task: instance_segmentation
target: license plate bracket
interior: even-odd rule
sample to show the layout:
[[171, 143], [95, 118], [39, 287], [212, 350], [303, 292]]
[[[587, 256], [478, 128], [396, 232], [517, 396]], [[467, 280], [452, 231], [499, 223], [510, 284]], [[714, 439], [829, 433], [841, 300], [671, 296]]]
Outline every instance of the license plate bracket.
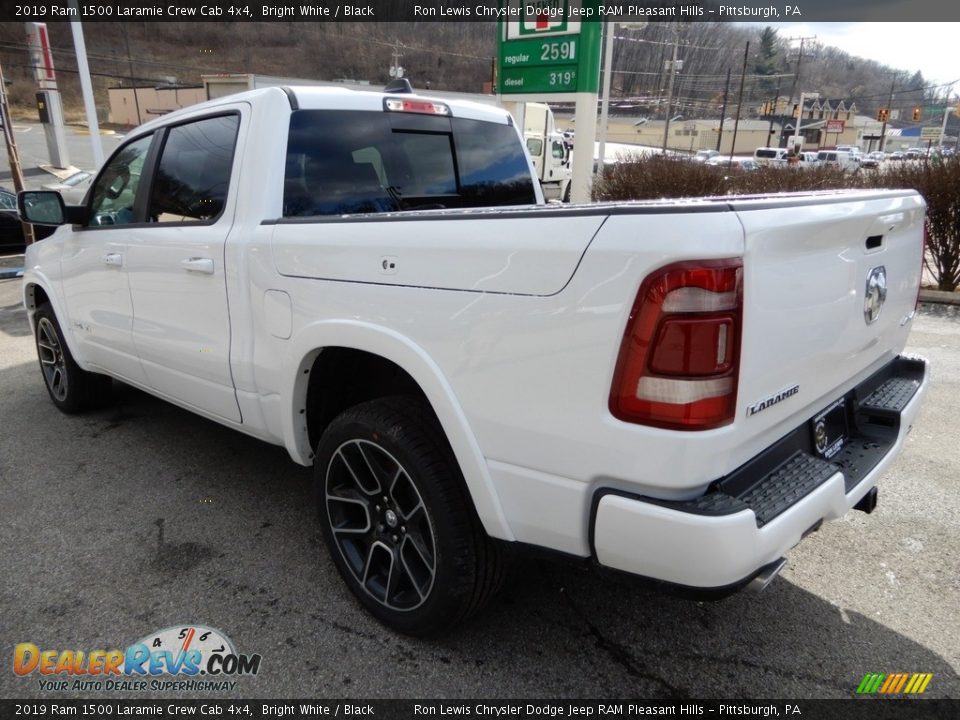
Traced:
[[827, 461], [840, 452], [849, 436], [847, 413], [847, 400], [845, 396], [834, 402], [810, 421], [811, 442], [815, 454]]

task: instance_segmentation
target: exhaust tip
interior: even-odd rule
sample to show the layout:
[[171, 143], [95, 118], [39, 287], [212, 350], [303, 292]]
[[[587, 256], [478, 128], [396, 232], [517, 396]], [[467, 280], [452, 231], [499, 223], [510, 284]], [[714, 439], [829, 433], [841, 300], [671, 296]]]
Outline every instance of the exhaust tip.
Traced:
[[752, 580], [748, 583], [747, 588], [750, 592], [758, 593], [766, 588], [779, 574], [786, 565], [787, 561], [784, 557], [779, 559], [763, 567]]
[[878, 502], [878, 489], [873, 486], [868, 492], [854, 507], [853, 509], [869, 514], [873, 512], [877, 506]]

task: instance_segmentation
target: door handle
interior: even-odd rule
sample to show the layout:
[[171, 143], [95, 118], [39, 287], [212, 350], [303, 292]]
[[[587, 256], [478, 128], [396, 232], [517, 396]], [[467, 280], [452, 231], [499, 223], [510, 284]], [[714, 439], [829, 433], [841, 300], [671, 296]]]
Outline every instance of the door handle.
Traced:
[[214, 260], [207, 258], [193, 257], [181, 260], [181, 265], [183, 269], [189, 272], [194, 272], [204, 274], [214, 274]]
[[110, 266], [122, 267], [123, 263], [123, 255], [119, 253], [107, 253], [101, 257], [103, 263]]

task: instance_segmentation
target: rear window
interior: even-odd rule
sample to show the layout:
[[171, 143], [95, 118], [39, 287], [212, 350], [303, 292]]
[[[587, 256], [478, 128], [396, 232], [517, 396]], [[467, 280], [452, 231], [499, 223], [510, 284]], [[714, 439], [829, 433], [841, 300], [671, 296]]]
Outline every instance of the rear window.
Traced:
[[283, 215], [287, 217], [387, 212], [405, 210], [522, 205], [535, 203], [535, 193], [525, 154], [515, 129], [509, 125], [463, 119], [404, 113], [360, 111], [304, 110], [292, 113], [286, 160]]
[[755, 152], [755, 157], [760, 158], [778, 158], [778, 151], [773, 149], [757, 149]]

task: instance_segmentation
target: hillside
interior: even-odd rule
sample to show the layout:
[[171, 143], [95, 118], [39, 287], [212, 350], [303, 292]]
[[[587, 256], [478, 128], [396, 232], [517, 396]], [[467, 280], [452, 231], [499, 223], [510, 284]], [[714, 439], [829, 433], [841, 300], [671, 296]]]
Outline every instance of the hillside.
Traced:
[[[416, 87], [479, 92], [492, 77], [496, 29], [494, 22], [346, 23], [266, 23], [118, 22], [85, 25], [85, 38], [99, 106], [107, 105], [105, 88], [130, 83], [153, 85], [165, 82], [196, 84], [205, 73], [242, 72], [319, 79], [351, 78], [387, 83], [394, 52]], [[895, 109], [936, 101], [936, 89], [925, 89], [922, 74], [900, 71], [807, 41], [801, 60], [797, 43], [778, 37], [774, 31], [725, 23], [653, 23], [643, 30], [620, 30], [614, 48], [613, 98], [633, 98], [632, 108], [648, 106], [654, 115], [662, 110], [655, 100], [666, 95], [664, 60], [668, 58], [676, 27], [684, 66], [676, 79], [674, 112], [689, 117], [713, 117], [718, 113], [728, 68], [732, 72], [731, 99], [736, 97], [746, 41], [750, 43], [745, 90], [744, 116], [749, 116], [780, 87], [780, 95], [798, 95], [800, 91], [819, 91], [821, 96], [855, 102], [861, 114], [873, 114], [886, 102], [892, 80], [896, 87]], [[32, 81], [21, 22], [0, 24], [0, 54], [13, 105], [23, 113], [35, 112]], [[49, 26], [63, 99], [71, 116], [82, 110], [71, 34], [67, 23], [53, 23]], [[793, 81], [799, 62], [801, 82]]]

